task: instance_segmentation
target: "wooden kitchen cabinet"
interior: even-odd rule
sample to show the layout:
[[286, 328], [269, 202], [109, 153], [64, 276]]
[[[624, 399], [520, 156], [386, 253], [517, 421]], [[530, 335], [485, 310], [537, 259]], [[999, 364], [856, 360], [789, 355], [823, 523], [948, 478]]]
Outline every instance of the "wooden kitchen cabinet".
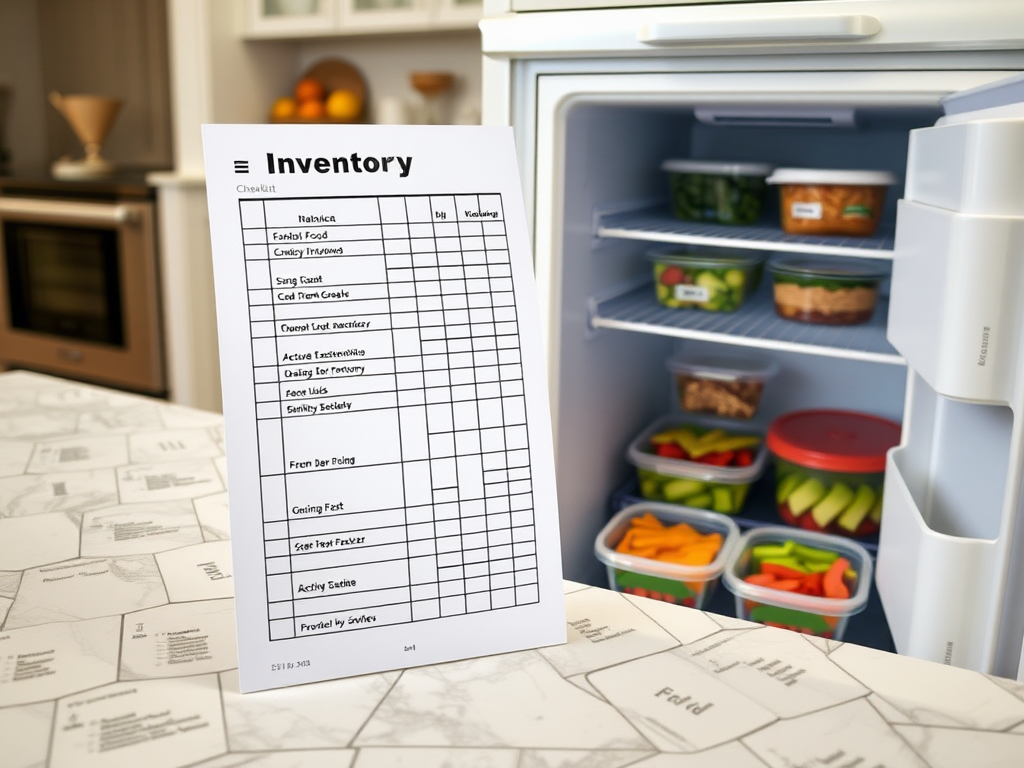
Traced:
[[426, 32], [475, 27], [482, 15], [483, 0], [245, 0], [245, 26], [244, 37], [248, 39], [277, 39], [343, 36], [347, 35]]

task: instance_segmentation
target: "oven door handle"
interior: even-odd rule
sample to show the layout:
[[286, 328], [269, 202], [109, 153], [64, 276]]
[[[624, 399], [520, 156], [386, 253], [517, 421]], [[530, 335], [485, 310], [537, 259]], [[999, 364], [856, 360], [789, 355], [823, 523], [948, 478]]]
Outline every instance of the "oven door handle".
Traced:
[[86, 203], [50, 200], [18, 199], [0, 197], [0, 216], [7, 215], [23, 216], [38, 221], [58, 221], [64, 223], [103, 224], [117, 225], [136, 222], [139, 217], [138, 211], [129, 205], [121, 204]]

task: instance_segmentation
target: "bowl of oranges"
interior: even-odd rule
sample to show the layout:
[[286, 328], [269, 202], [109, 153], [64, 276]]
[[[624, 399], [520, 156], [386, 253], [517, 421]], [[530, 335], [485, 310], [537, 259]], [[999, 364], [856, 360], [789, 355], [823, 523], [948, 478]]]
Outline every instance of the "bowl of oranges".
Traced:
[[276, 99], [271, 107], [270, 120], [276, 123], [357, 123], [363, 121], [366, 107], [366, 87], [364, 79], [355, 67], [341, 59], [328, 59], [316, 63], [300, 76], [289, 95]]

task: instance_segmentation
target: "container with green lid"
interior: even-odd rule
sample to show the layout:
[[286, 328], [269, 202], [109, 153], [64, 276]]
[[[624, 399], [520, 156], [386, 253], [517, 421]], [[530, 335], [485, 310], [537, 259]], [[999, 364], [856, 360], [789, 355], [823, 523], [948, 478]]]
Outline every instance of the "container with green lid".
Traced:
[[773, 278], [774, 301], [776, 313], [785, 319], [817, 324], [838, 325], [862, 324], [870, 320], [876, 308], [880, 283], [888, 276], [888, 270], [866, 260], [836, 257], [828, 258], [784, 257], [772, 261], [769, 265]]
[[681, 220], [711, 222], [730, 225], [748, 225], [754, 223], [760, 215], [766, 192], [765, 180], [774, 168], [770, 164], [723, 162], [700, 160], [670, 159], [663, 162], [661, 168], [669, 174], [673, 214]]
[[882, 494], [887, 451], [900, 443], [901, 427], [898, 423], [875, 415], [852, 411], [819, 409], [790, 412], [774, 419], [767, 434], [766, 444], [774, 459], [776, 475], [776, 498], [779, 514], [784, 522], [809, 530], [858, 537], [870, 535], [878, 531], [882, 512]]
[[718, 312], [729, 312], [738, 309], [759, 283], [766, 254], [760, 251], [744, 249], [722, 249], [679, 246], [673, 249], [652, 251], [649, 256], [653, 263], [656, 296], [660, 303], [670, 308], [695, 308]]

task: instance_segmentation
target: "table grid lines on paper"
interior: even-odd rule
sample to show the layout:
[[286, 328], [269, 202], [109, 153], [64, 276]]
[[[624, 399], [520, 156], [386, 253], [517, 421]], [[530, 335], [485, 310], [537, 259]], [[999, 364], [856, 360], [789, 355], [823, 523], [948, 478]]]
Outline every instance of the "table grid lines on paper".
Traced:
[[530, 455], [518, 327], [501, 197], [495, 194], [242, 199], [239, 204], [247, 283], [265, 552], [268, 632], [271, 640], [425, 620], [534, 603], [539, 599]]

